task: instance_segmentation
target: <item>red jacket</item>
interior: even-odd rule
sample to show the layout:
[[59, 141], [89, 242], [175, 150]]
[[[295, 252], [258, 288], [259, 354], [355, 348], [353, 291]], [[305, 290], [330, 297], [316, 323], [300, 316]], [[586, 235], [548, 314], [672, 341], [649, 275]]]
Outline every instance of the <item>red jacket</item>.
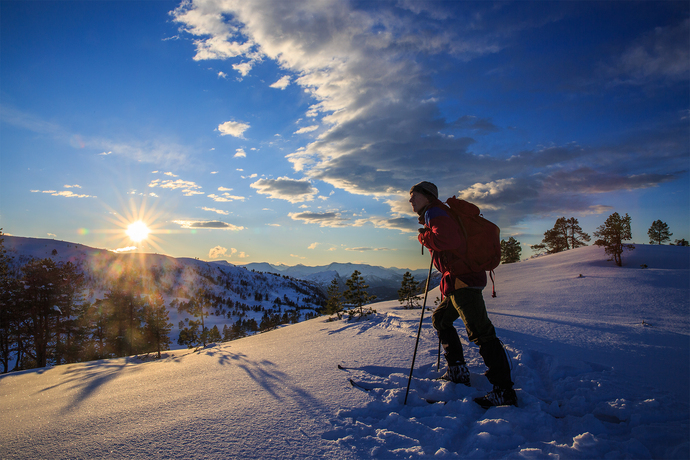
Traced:
[[467, 287], [474, 288], [484, 288], [487, 283], [486, 272], [482, 271], [456, 275], [450, 272], [454, 264], [466, 251], [466, 240], [458, 222], [446, 210], [441, 201], [435, 200], [426, 209], [419, 223], [424, 223], [425, 227], [424, 232], [419, 234], [418, 240], [432, 252], [433, 264], [442, 275], [441, 284], [441, 293], [444, 298], [455, 290]]

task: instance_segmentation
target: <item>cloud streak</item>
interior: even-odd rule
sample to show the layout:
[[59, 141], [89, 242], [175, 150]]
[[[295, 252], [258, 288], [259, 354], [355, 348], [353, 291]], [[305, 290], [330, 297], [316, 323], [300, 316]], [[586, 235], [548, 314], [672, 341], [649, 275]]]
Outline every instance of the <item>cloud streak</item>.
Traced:
[[[413, 2], [386, 3], [367, 11], [342, 1], [257, 3], [228, 0], [224, 2], [188, 2], [175, 11], [175, 19], [197, 38], [197, 59], [243, 59], [252, 65], [264, 59], [275, 60], [314, 101], [305, 115], [319, 122], [297, 130], [296, 135], [323, 128], [314, 140], [285, 156], [305, 180], [263, 179], [251, 185], [261, 194], [295, 203], [312, 200], [317, 191], [309, 181], [322, 181], [349, 193], [385, 199], [391, 206], [391, 217], [354, 221], [355, 225], [365, 222], [380, 227], [409, 231], [411, 219], [401, 215], [401, 206], [392, 204], [406, 195], [411, 184], [430, 179], [449, 195], [455, 193], [475, 201], [489, 211], [501, 212], [503, 224], [513, 224], [525, 218], [568, 210], [585, 213], [608, 208], [602, 198], [605, 193], [654, 187], [687, 174], [687, 126], [652, 126], [647, 132], [623, 133], [615, 144], [583, 147], [577, 143], [489, 154], [475, 152], [479, 139], [507, 131], [490, 116], [465, 113], [448, 120], [441, 110], [439, 92], [432, 79], [432, 70], [423, 65], [425, 59], [436, 56], [455, 59], [458, 64], [502, 51], [519, 33], [561, 20], [568, 10], [556, 4], [540, 15], [511, 17], [511, 4], [501, 8], [483, 8], [472, 16], [448, 5]], [[655, 79], [687, 82], [690, 71], [687, 37], [690, 21], [685, 19], [675, 25], [656, 29], [633, 40], [618, 56], [610, 56], [607, 81], [598, 82], [603, 88], [613, 80], [637, 84]], [[292, 213], [291, 218], [324, 226], [340, 226], [345, 218], [336, 213]], [[489, 22], [500, 24], [492, 33], [480, 33]], [[283, 88], [289, 80], [284, 76], [270, 86]]]

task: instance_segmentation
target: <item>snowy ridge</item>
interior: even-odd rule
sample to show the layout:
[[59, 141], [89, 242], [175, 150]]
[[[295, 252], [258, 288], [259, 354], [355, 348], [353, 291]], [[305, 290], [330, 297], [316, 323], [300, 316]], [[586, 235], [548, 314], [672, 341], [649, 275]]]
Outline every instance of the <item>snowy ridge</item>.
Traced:
[[[241, 304], [236, 308], [227, 308], [223, 305], [216, 305], [218, 314], [209, 316], [207, 323], [208, 327], [218, 326], [219, 330], [234, 323], [239, 319], [260, 321], [265, 312], [274, 313], [280, 310], [274, 303], [275, 299], [288, 299], [294, 303], [301, 319], [316, 315], [316, 310], [325, 299], [317, 284], [302, 280], [284, 278], [270, 274], [254, 273], [245, 268], [226, 263], [212, 263], [192, 258], [175, 258], [158, 254], [119, 253], [58, 240], [20, 237], [4, 235], [4, 246], [12, 260], [13, 269], [17, 270], [32, 258], [40, 259], [49, 258], [57, 262], [70, 262], [76, 265], [86, 277], [87, 301], [91, 302], [103, 296], [114, 279], [127, 271], [138, 274], [146, 287], [160, 291], [167, 305], [170, 319], [174, 326], [170, 335], [173, 348], [179, 348], [177, 341], [179, 334], [178, 323], [190, 315], [185, 313], [179, 314], [176, 308], [170, 306], [172, 300], [186, 300], [199, 277], [198, 273], [203, 272], [216, 282], [211, 287], [214, 294], [230, 303]], [[257, 300], [254, 294], [262, 294], [262, 300]]]
[[[387, 268], [363, 264], [343, 263], [333, 263], [323, 266], [307, 266], [299, 264], [295, 266], [273, 265], [266, 263], [250, 263], [243, 266], [251, 270], [290, 276], [294, 278], [315, 282], [325, 292], [333, 279], [337, 278], [341, 288], [345, 286], [345, 282], [349, 279], [355, 270], [359, 271], [365, 282], [371, 288], [367, 291], [377, 296], [378, 300], [393, 300], [398, 298], [397, 291], [400, 287], [405, 273], [410, 272], [418, 283], [424, 283], [428, 274], [428, 269], [414, 270], [395, 268]], [[432, 277], [431, 286], [436, 287], [440, 282], [440, 276]]]
[[[461, 324], [456, 322], [471, 372], [472, 388], [435, 380], [438, 341], [426, 312], [408, 404], [402, 405], [421, 310], [403, 310], [395, 300], [372, 305], [378, 313], [366, 321], [329, 321], [323, 317], [197, 351], [177, 350], [156, 361], [124, 358], [21, 372], [0, 377], [0, 449], [3, 458], [235, 458], [308, 459], [423, 458], [654, 458], [685, 459], [690, 457], [690, 262], [690, 249], [679, 247], [638, 245], [636, 250], [623, 256], [624, 267], [615, 267], [598, 247], [587, 247], [498, 268], [497, 297], [485, 296], [490, 316], [512, 360], [519, 407], [480, 408], [471, 399], [490, 389], [476, 345], [468, 343]], [[365, 392], [350, 385], [349, 378], [371, 389]], [[430, 405], [423, 398], [447, 402]]]

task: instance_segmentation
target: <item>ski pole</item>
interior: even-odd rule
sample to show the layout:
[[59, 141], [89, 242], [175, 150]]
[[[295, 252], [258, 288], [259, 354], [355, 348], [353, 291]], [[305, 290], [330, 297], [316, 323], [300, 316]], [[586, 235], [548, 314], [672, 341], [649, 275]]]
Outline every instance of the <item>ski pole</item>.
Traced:
[[407, 388], [404, 401], [404, 405], [406, 405], [407, 399], [409, 392], [413, 371], [421, 332], [423, 318], [424, 316], [424, 311], [426, 307], [427, 297], [429, 288], [430, 278], [432, 272], [433, 266], [433, 254], [432, 252], [431, 262], [427, 279], [426, 284], [424, 300], [421, 313], [413, 356], [410, 372], [408, 380]]

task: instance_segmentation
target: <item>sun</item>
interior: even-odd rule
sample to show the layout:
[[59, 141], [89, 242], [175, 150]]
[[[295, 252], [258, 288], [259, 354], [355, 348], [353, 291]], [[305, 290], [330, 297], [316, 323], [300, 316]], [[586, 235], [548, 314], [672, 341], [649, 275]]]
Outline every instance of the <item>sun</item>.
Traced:
[[144, 240], [149, 236], [150, 230], [146, 224], [140, 220], [128, 225], [125, 233], [128, 235], [131, 240], [138, 243]]

